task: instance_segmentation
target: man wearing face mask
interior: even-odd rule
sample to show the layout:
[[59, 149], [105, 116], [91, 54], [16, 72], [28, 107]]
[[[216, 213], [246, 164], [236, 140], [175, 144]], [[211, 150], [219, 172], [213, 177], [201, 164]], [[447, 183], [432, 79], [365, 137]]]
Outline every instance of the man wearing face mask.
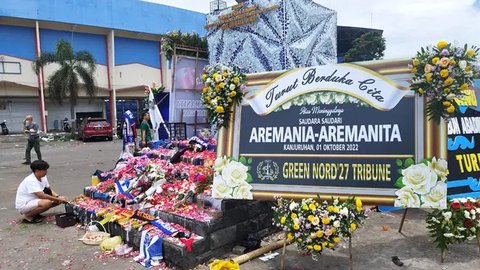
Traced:
[[35, 122], [34, 124], [32, 115], [28, 115], [25, 120], [24, 123], [24, 134], [28, 134], [28, 138], [25, 157], [26, 161], [21, 164], [23, 164], [27, 165], [31, 164], [31, 151], [33, 147], [37, 155], [38, 160], [42, 160], [42, 158], [40, 150], [40, 138], [38, 133], [39, 129], [39, 127]]

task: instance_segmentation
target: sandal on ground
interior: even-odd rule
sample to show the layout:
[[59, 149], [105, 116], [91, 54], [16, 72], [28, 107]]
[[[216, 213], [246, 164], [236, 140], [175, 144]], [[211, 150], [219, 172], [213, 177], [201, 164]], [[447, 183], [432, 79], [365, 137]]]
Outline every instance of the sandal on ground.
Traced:
[[396, 265], [401, 267], [402, 266], [405, 264], [396, 256], [393, 256], [392, 258], [392, 262]]
[[43, 222], [43, 219], [35, 217], [36, 218], [31, 219], [33, 220], [23, 219], [22, 222], [24, 223], [31, 224], [35, 224]]

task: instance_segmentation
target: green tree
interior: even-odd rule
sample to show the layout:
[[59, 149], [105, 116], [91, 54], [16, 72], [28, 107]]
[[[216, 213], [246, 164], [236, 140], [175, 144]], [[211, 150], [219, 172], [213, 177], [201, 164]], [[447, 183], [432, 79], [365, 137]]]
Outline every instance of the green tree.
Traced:
[[94, 77], [94, 73], [96, 69], [95, 59], [91, 53], [87, 51], [82, 51], [74, 52], [72, 46], [66, 40], [58, 40], [55, 52], [50, 52], [42, 53], [33, 63], [33, 68], [38, 75], [43, 66], [54, 63], [59, 64], [59, 68], [48, 78], [46, 91], [49, 97], [55, 102], [61, 105], [67, 97], [70, 102], [71, 119], [75, 119], [74, 108], [78, 101], [79, 90], [82, 82], [87, 95], [91, 101], [96, 96], [96, 87]]
[[384, 55], [385, 47], [385, 40], [381, 32], [377, 31], [366, 33], [355, 39], [352, 46], [347, 52], [344, 57], [344, 62], [364, 61], [371, 60], [375, 60], [382, 59]]

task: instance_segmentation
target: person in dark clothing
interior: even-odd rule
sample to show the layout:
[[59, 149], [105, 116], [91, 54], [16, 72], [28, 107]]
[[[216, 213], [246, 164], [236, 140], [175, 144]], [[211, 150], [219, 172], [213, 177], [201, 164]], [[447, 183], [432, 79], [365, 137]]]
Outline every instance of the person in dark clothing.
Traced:
[[34, 122], [33, 121], [33, 117], [30, 115], [28, 115], [25, 120], [24, 123], [24, 134], [28, 134], [28, 138], [26, 147], [25, 162], [21, 163], [27, 165], [31, 164], [31, 152], [32, 148], [35, 150], [37, 157], [38, 160], [42, 160], [42, 156], [40, 150], [40, 137], [38, 133], [39, 129], [39, 126]]

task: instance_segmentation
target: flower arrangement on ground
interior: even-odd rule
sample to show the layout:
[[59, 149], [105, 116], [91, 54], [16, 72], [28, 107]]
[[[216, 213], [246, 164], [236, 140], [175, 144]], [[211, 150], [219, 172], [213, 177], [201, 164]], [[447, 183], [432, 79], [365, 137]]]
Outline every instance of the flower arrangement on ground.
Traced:
[[448, 249], [448, 245], [455, 243], [461, 243], [468, 240], [472, 240], [480, 236], [480, 199], [464, 198], [450, 200], [446, 209], [436, 209], [428, 215], [426, 220], [430, 234], [434, 239], [434, 241], [441, 250], [442, 252]]
[[243, 90], [245, 86], [246, 76], [236, 67], [229, 67], [221, 65], [214, 66], [206, 66], [202, 78], [204, 85], [201, 96], [201, 99], [204, 105], [207, 109], [209, 122], [218, 127], [226, 127], [230, 116], [230, 112], [234, 103], [240, 104], [243, 98]]
[[332, 199], [332, 202], [325, 201], [320, 203], [311, 198], [304, 199], [298, 203], [292, 200], [279, 198], [274, 209], [273, 225], [281, 229], [286, 233], [288, 241], [292, 241], [297, 246], [298, 250], [307, 254], [311, 255], [315, 261], [325, 248], [333, 249], [338, 246], [342, 238], [349, 238], [355, 230], [362, 225], [366, 217], [366, 212], [363, 207], [360, 199], [350, 198], [341, 204], [338, 199]]
[[397, 160], [397, 164], [401, 175], [394, 185], [400, 189], [395, 192], [396, 197], [394, 205], [397, 207], [414, 208], [446, 208], [447, 196], [447, 185], [448, 165], [446, 160], [440, 159], [437, 160], [435, 157], [431, 159], [426, 159], [419, 163], [414, 165], [414, 160], [411, 158], [404, 160], [406, 161]]
[[410, 66], [413, 76], [413, 82], [410, 88], [421, 96], [425, 96], [426, 100], [426, 113], [429, 118], [439, 122], [442, 117], [448, 119], [454, 113], [458, 106], [455, 99], [463, 97], [462, 91], [468, 89], [472, 84], [473, 80], [478, 74], [478, 68], [473, 65], [477, 60], [478, 48], [465, 45], [462, 47], [458, 47], [451, 43], [444, 41], [439, 41], [436, 46], [423, 48], [417, 53]]
[[253, 195], [251, 191], [252, 187], [250, 183], [252, 181], [252, 177], [249, 171], [251, 169], [248, 165], [252, 163], [252, 158], [247, 159], [242, 156], [239, 161], [237, 161], [231, 158], [223, 157], [218, 157], [215, 161], [214, 167], [215, 171], [213, 181], [212, 192], [213, 198], [224, 199], [253, 199]]

